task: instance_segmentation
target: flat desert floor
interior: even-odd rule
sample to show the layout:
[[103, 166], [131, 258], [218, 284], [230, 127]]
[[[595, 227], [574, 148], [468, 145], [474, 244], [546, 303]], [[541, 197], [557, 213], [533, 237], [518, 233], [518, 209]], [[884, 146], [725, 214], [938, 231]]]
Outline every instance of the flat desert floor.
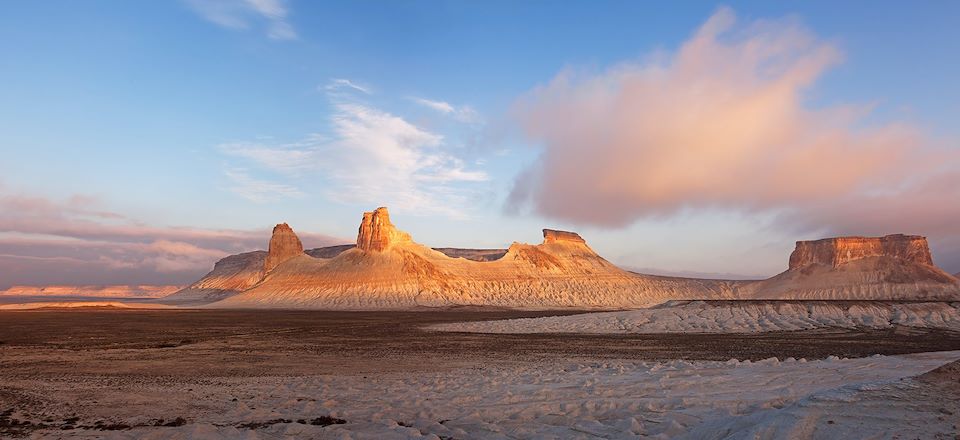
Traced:
[[44, 309], [0, 312], [0, 437], [53, 438], [405, 438], [458, 439], [483, 438], [831, 438], [954, 438], [960, 419], [960, 383], [932, 381], [914, 377], [960, 358], [960, 332], [900, 327], [885, 329], [835, 329], [747, 334], [491, 334], [429, 331], [425, 327], [444, 323], [558, 315], [554, 312], [479, 311], [365, 312], [182, 310]]

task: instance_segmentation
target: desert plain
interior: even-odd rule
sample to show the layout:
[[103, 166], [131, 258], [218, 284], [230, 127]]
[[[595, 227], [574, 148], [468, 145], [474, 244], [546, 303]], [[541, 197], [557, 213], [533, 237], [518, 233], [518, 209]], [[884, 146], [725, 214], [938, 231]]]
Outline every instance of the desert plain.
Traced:
[[289, 224], [276, 225], [266, 250], [223, 257], [201, 280], [177, 290], [145, 286], [13, 288], [0, 297], [0, 436], [13, 438], [168, 439], [432, 439], [669, 438], [710, 439], [849, 438], [956, 438], [960, 424], [960, 280], [935, 266], [924, 236], [846, 237], [798, 242], [786, 271], [769, 279], [734, 281], [653, 276], [626, 271], [601, 258], [577, 233], [545, 229], [541, 245], [514, 243], [507, 249], [430, 249], [393, 226], [385, 207], [363, 214], [356, 244], [306, 250]]
[[580, 312], [524, 312], [497, 310], [460, 310], [389, 312], [242, 310], [119, 310], [105, 307], [0, 312], [0, 435], [6, 438], [556, 438], [706, 438], [754, 438], [757, 428], [771, 436], [814, 434], [825, 439], [855, 432], [910, 432], [950, 438], [960, 420], [960, 391], [956, 376], [933, 385], [913, 377], [960, 358], [960, 332], [904, 327], [749, 333], [551, 334], [501, 334], [434, 331], [432, 325], [547, 316], [578, 316]]

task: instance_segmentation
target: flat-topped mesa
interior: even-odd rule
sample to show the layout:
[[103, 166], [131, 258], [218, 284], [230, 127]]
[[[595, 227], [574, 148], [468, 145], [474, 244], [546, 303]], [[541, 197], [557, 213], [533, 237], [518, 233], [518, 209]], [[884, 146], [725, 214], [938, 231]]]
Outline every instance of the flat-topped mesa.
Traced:
[[544, 239], [543, 243], [546, 244], [551, 243], [562, 242], [583, 244], [587, 243], [578, 233], [572, 232], [548, 229], [542, 229]]
[[379, 207], [373, 211], [364, 213], [358, 232], [357, 244], [357, 248], [366, 251], [382, 252], [388, 249], [393, 245], [399, 243], [407, 243], [412, 241], [410, 235], [404, 232], [400, 231], [391, 223], [388, 211], [386, 207]]
[[925, 265], [933, 266], [932, 257], [925, 237], [911, 235], [895, 234], [882, 237], [840, 237], [809, 241], [797, 241], [795, 249], [790, 257], [789, 269], [797, 269], [813, 264], [819, 264], [831, 266], [835, 268], [852, 261], [872, 257], [891, 257]]
[[285, 223], [275, 225], [269, 244], [269, 250], [264, 265], [264, 269], [265, 273], [272, 271], [275, 267], [288, 260], [304, 253], [302, 243], [289, 225]]

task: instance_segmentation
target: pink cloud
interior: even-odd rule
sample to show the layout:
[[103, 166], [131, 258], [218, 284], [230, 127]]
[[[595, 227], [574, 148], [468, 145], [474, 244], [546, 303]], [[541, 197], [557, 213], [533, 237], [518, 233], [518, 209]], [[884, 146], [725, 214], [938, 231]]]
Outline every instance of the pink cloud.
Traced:
[[710, 209], [782, 213], [780, 226], [799, 230], [856, 233], [906, 232], [960, 237], [957, 203], [960, 198], [960, 149], [941, 146], [907, 123], [867, 123], [870, 106], [812, 106], [808, 94], [823, 73], [842, 60], [840, 51], [790, 20], [738, 24], [731, 10], [721, 8], [674, 53], [659, 54], [646, 61], [622, 64], [593, 75], [565, 71], [516, 102], [515, 115], [526, 135], [543, 147], [540, 159], [517, 176], [507, 207], [586, 225], [622, 227], [642, 218], [668, 217], [687, 210]]
[[[74, 196], [62, 201], [18, 194], [4, 194], [0, 191], [0, 290], [15, 284], [183, 284], [192, 281], [211, 269], [215, 261], [229, 254], [266, 248], [270, 235], [270, 228], [254, 230], [211, 229], [149, 226], [120, 214], [98, 209], [99, 200], [85, 196]], [[300, 237], [309, 248], [342, 243], [346, 241], [319, 234], [300, 233]]]

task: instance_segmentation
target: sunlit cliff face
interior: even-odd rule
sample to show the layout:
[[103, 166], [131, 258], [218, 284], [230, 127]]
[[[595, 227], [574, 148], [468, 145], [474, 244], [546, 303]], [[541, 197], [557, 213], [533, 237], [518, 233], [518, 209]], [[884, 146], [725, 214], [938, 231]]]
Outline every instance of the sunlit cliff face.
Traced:
[[789, 269], [801, 268], [811, 264], [820, 264], [834, 267], [838, 267], [848, 262], [865, 258], [885, 256], [921, 264], [933, 266], [933, 262], [926, 238], [918, 236], [896, 235], [891, 235], [883, 237], [843, 237], [797, 242], [796, 248], [790, 257]]

